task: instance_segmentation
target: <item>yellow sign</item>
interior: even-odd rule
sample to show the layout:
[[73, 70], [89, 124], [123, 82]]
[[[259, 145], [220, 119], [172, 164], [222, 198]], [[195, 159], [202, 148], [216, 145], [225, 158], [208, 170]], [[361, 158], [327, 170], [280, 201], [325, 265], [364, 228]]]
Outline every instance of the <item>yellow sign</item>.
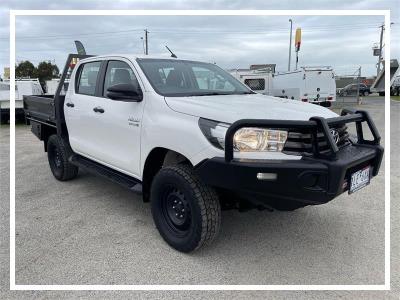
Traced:
[[300, 49], [301, 41], [301, 28], [297, 28], [296, 30], [295, 39], [295, 47], [297, 53]]
[[10, 68], [8, 67], [4, 67], [4, 79], [10, 79]]

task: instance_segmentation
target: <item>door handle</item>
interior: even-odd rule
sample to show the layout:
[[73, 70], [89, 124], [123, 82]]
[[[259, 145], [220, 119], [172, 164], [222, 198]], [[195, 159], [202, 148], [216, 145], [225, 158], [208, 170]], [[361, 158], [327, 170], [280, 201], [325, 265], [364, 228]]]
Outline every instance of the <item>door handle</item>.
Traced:
[[96, 107], [92, 109], [94, 110], [92, 111], [100, 113], [104, 113], [104, 109], [100, 107]]
[[74, 104], [69, 102], [67, 102], [66, 105], [68, 107], [74, 107]]

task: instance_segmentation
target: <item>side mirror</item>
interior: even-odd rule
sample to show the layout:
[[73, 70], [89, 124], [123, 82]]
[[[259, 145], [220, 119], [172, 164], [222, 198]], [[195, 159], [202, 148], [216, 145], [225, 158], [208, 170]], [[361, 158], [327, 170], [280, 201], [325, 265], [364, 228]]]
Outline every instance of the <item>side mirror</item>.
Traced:
[[111, 99], [118, 101], [134, 102], [138, 102], [142, 101], [143, 97], [143, 94], [139, 86], [136, 86], [132, 84], [117, 84], [112, 86], [110, 86], [107, 90], [107, 92], [106, 96]]

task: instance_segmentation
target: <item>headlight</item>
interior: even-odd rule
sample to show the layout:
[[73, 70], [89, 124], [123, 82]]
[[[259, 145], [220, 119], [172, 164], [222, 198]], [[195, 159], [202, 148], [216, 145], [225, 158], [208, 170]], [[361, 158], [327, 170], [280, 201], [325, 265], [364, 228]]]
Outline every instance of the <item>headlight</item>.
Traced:
[[225, 136], [226, 132], [230, 125], [230, 124], [218, 122], [216, 121], [200, 118], [199, 121], [199, 126], [202, 132], [212, 145], [222, 150], [224, 149], [225, 145]]
[[280, 152], [282, 151], [287, 138], [287, 131], [267, 129], [257, 128], [241, 128], [234, 134], [233, 141], [234, 149], [238, 151], [245, 152], [252, 152], [265, 151]]
[[[234, 134], [233, 141], [234, 151], [247, 152], [258, 152], [262, 151], [281, 152], [287, 139], [287, 132], [288, 131], [258, 128], [241, 128]], [[230, 124], [199, 118], [199, 126], [204, 135], [209, 141], [213, 145], [219, 149], [223, 150], [225, 146], [225, 138], [226, 132], [230, 125]]]

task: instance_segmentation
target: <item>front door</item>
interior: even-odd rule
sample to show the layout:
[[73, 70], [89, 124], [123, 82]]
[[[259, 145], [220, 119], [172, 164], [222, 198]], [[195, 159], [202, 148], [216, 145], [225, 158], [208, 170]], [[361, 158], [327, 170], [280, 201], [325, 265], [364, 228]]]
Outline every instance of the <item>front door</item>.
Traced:
[[116, 60], [110, 60], [107, 64], [104, 80], [101, 91], [102, 95], [95, 100], [96, 104], [93, 105], [92, 112], [96, 119], [94, 136], [96, 137], [95, 142], [97, 156], [96, 159], [111, 167], [128, 174], [138, 177], [140, 176], [140, 138], [144, 101], [139, 102], [123, 101], [113, 100], [107, 97], [107, 89], [111, 86], [118, 84], [132, 84], [136, 86], [140, 85], [134, 72], [128, 61]]

